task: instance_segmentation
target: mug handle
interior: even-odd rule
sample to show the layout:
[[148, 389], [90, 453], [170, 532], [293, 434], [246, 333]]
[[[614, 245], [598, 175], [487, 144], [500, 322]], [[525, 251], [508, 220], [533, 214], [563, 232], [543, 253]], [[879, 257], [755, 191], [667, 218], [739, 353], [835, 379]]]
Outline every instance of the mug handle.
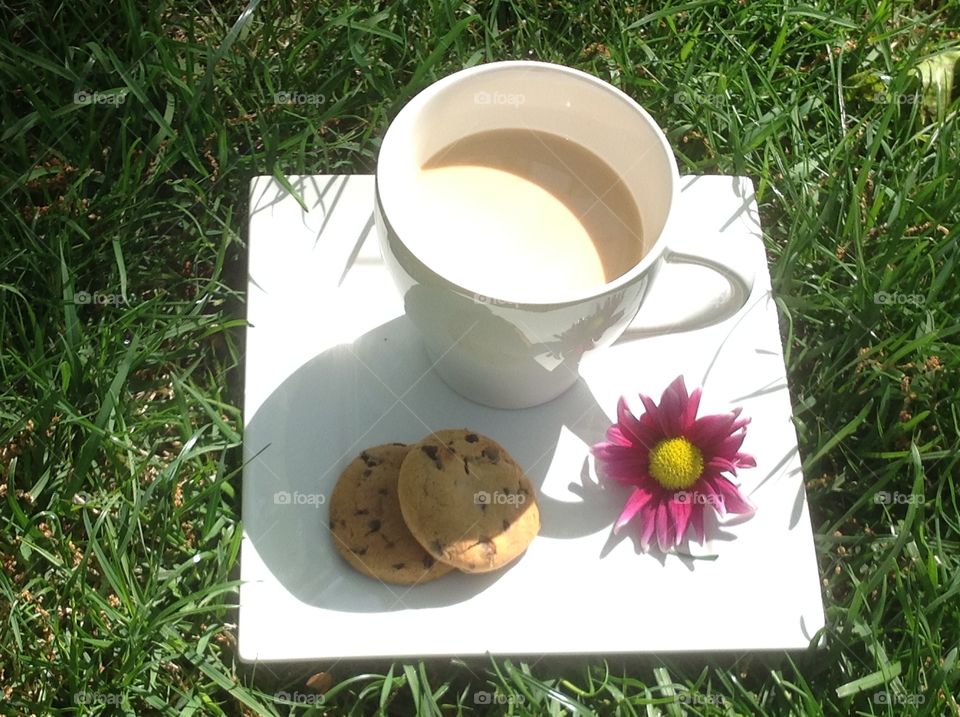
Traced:
[[[721, 275], [729, 285], [729, 295], [712, 297], [710, 303], [690, 315], [663, 325], [647, 327], [631, 324], [616, 343], [662, 334], [701, 329], [716, 324], [733, 316], [745, 305], [753, 289], [755, 276], [753, 269], [744, 269], [752, 265], [744, 250], [739, 251], [728, 243], [724, 243], [720, 246], [702, 245], [697, 247], [697, 254], [676, 251], [668, 247], [664, 249], [662, 257], [664, 264], [692, 264], [708, 268]], [[642, 306], [638, 316], [643, 313]]]

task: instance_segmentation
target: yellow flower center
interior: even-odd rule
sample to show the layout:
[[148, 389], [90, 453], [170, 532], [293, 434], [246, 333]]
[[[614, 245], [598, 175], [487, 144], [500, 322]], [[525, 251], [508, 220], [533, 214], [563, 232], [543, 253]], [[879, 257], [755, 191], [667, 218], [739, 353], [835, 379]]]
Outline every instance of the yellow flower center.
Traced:
[[690, 487], [698, 480], [702, 473], [704, 465], [702, 453], [699, 448], [684, 438], [679, 437], [660, 441], [650, 453], [649, 462], [649, 471], [651, 476], [667, 489], [676, 490], [682, 490]]

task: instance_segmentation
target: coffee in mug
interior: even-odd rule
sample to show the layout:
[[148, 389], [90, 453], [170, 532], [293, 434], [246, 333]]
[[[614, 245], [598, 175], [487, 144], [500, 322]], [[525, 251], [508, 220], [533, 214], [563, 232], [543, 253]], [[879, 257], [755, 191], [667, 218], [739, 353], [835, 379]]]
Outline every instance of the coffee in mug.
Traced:
[[548, 301], [599, 287], [622, 276], [639, 262], [645, 252], [640, 212], [624, 180], [601, 158], [577, 142], [549, 132], [520, 127], [483, 131], [454, 141], [431, 156], [420, 169], [414, 194], [422, 220], [418, 233], [410, 238], [411, 249], [420, 256], [429, 256], [432, 267], [448, 279], [490, 297], [510, 296], [514, 301]]

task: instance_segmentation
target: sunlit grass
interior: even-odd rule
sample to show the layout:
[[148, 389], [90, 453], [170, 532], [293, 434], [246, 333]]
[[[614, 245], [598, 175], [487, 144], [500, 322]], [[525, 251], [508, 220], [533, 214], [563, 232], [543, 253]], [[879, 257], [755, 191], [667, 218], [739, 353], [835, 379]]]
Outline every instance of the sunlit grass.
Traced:
[[[351, 5], [297, 2], [139, 3], [8, 3], [2, 7], [0, 193], [5, 218], [0, 237], [0, 714], [306, 714], [741, 715], [958, 714], [960, 621], [960, 435], [957, 268], [960, 147], [955, 87], [929, 89], [947, 74], [960, 27], [958, 3], [859, 3], [690, 2], [661, 4], [366, 2]], [[246, 188], [250, 175], [371, 172], [385, 126], [407, 99], [436, 78], [480, 61], [533, 58], [576, 66], [617, 85], [647, 107], [669, 135], [683, 172], [741, 174], [755, 178], [778, 307], [827, 609], [826, 647], [808, 655], [366, 663], [247, 669], [234, 656], [239, 544]], [[312, 694], [326, 688], [326, 700], [290, 706], [277, 693]], [[312, 99], [284, 104], [283, 92]]]

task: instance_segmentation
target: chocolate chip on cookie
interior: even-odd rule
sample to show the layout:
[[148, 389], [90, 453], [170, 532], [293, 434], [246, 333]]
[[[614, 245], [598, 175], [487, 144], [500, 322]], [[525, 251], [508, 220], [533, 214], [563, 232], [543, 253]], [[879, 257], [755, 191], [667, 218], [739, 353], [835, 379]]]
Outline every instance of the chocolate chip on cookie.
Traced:
[[400, 465], [411, 448], [402, 444], [389, 444], [366, 449], [350, 463], [340, 477], [333, 491], [329, 505], [329, 523], [335, 548], [344, 559], [359, 572], [386, 582], [407, 585], [430, 581], [452, 570], [450, 566], [436, 561], [416, 540], [405, 525], [397, 496], [397, 487]]
[[491, 438], [466, 429], [449, 429], [433, 432], [408, 452], [400, 468], [398, 495], [405, 522], [414, 536], [434, 558], [466, 572], [486, 572], [500, 568], [519, 557], [540, 530], [539, 510], [531, 482], [507, 451]]
[[424, 445], [420, 444], [420, 450], [431, 459], [438, 470], [443, 470], [444, 464], [441, 455], [442, 446], [438, 447], [434, 445]]

